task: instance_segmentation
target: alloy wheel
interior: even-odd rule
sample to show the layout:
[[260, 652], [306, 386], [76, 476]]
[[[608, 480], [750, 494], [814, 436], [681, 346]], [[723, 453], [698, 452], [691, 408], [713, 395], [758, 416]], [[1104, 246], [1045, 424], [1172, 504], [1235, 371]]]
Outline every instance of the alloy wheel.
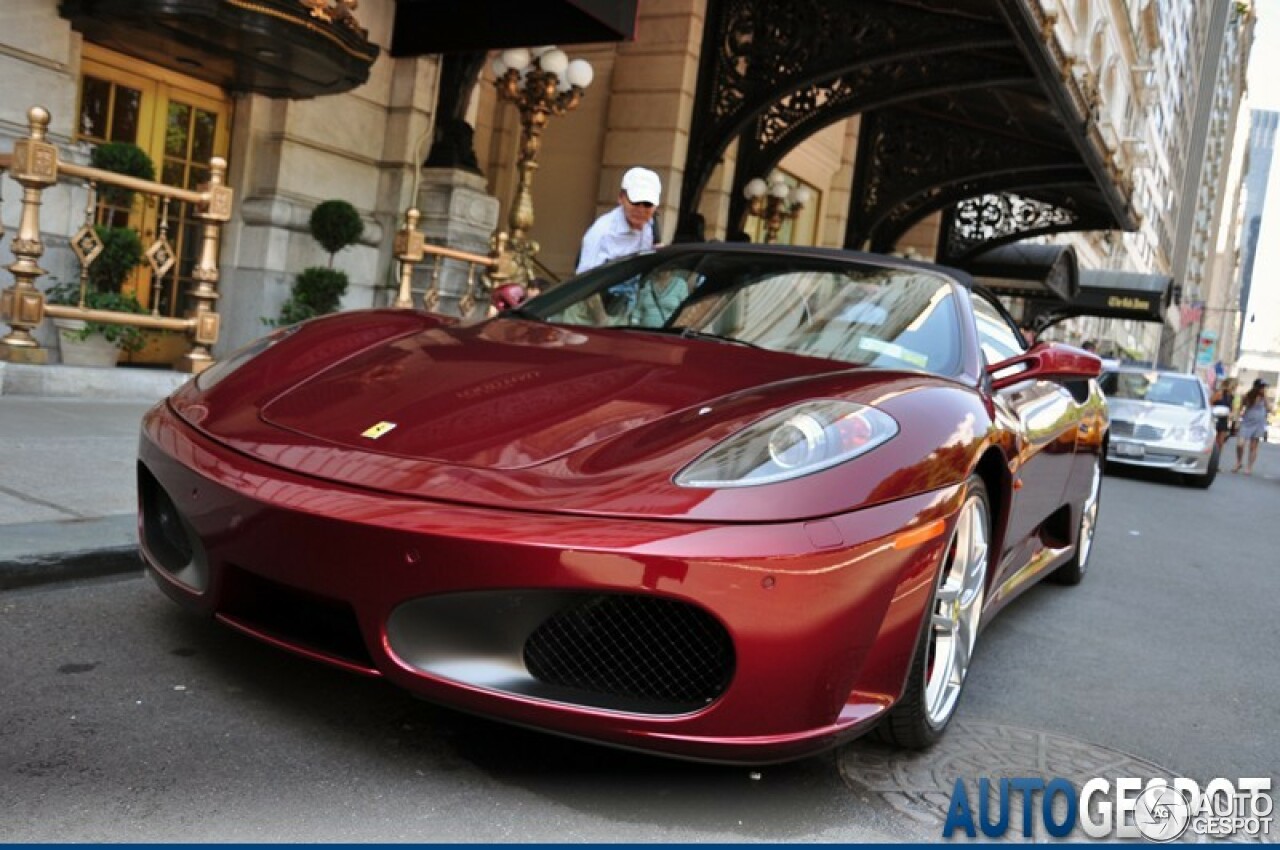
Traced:
[[989, 554], [989, 522], [985, 500], [972, 493], [962, 508], [933, 604], [929, 634], [929, 660], [925, 674], [924, 709], [928, 722], [937, 729], [944, 726], [954, 711], [969, 668], [978, 631], [984, 598]]

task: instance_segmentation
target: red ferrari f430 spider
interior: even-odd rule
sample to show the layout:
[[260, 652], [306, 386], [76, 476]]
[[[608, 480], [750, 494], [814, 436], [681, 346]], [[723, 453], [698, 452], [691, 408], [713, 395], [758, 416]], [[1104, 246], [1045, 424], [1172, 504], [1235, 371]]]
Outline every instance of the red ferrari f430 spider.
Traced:
[[142, 552], [160, 588], [183, 605], [274, 646], [395, 684], [431, 701], [561, 734], [686, 758], [760, 763], [800, 757], [871, 730], [905, 747], [936, 741], [954, 715], [982, 625], [1042, 576], [1074, 584], [1085, 575], [1096, 524], [1108, 425], [1097, 356], [1054, 342], [1028, 345], [1001, 305], [963, 274], [932, 265], [844, 251], [722, 244], [679, 245], [602, 266], [490, 319], [468, 321], [411, 310], [355, 310], [282, 329], [212, 366], [145, 415], [138, 463]]

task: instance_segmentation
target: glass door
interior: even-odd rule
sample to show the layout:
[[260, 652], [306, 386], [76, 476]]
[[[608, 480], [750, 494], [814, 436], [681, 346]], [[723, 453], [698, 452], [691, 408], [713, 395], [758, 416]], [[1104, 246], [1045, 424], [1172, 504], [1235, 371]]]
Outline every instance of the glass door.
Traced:
[[[172, 186], [194, 189], [207, 180], [210, 157], [227, 155], [232, 101], [220, 88], [86, 43], [82, 65], [77, 139], [90, 142], [132, 142], [151, 158], [158, 180]], [[191, 275], [198, 258], [200, 221], [186, 203], [166, 204], [154, 198], [136, 196], [128, 208], [100, 200], [97, 214], [97, 224], [130, 227], [138, 232], [146, 251], [162, 236], [168, 240], [177, 263], [162, 279], [154, 281], [150, 266], [144, 262], [125, 286], [145, 306], [163, 316], [183, 316], [192, 305], [189, 292], [195, 285]], [[185, 349], [185, 345], [171, 358], [172, 343], [151, 354], [161, 363], [177, 358]], [[150, 358], [144, 350], [142, 360]]]

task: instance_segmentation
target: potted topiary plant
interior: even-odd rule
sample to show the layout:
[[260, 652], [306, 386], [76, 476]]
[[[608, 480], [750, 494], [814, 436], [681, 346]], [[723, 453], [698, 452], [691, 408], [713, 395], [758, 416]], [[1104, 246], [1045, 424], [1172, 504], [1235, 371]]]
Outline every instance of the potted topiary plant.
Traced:
[[[103, 244], [103, 251], [90, 266], [84, 301], [85, 308], [145, 314], [147, 310], [132, 295], [121, 293], [122, 285], [132, 271], [142, 261], [143, 251], [141, 241], [136, 232], [128, 228], [99, 226], [94, 229]], [[62, 362], [66, 365], [115, 367], [121, 351], [136, 352], [146, 343], [143, 331], [138, 327], [72, 319], [53, 319], [58, 331]], [[77, 281], [59, 283], [44, 293], [50, 304], [78, 305], [80, 301], [80, 285]]]
[[337, 311], [349, 282], [345, 272], [333, 268], [334, 255], [359, 239], [363, 232], [363, 224], [358, 213], [350, 203], [340, 200], [330, 200], [322, 203], [313, 210], [309, 220], [310, 233], [329, 254], [329, 267], [312, 266], [305, 269], [296, 277], [289, 297], [282, 306], [280, 316], [275, 319], [263, 319], [266, 324], [274, 326], [286, 326], [318, 316]]
[[[111, 142], [96, 145], [90, 153], [90, 164], [97, 168], [123, 175], [148, 180], [154, 180], [155, 173], [153, 163], [144, 150], [135, 144], [124, 142]], [[127, 209], [131, 207], [134, 195], [133, 190], [104, 184], [100, 188], [100, 198], [110, 206]]]

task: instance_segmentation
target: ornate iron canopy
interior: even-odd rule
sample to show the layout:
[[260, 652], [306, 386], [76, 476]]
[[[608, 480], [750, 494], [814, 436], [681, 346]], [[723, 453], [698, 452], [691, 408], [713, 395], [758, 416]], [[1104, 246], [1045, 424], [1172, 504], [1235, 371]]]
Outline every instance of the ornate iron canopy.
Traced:
[[356, 3], [349, 0], [61, 0], [58, 12], [88, 39], [116, 51], [239, 92], [260, 93], [271, 97], [302, 98], [347, 91], [365, 82], [379, 51], [355, 18]]
[[[681, 199], [681, 212], [693, 212], [711, 174], [732, 141], [739, 141], [730, 213], [734, 223], [743, 212], [741, 189], [747, 180], [773, 168], [789, 150], [823, 127], [857, 113], [863, 120], [845, 245], [888, 251], [911, 225], [930, 213], [955, 207], [948, 221], [961, 224], [974, 212], [962, 205], [993, 195], [1016, 194], [1023, 206], [1040, 205], [1063, 211], [1048, 226], [1058, 229], [1134, 227], [1126, 191], [1112, 171], [1086, 104], [1062, 77], [1038, 4], [1024, 0], [709, 0], [698, 90]], [[1027, 235], [1015, 218], [1015, 227], [986, 232], [971, 228], [955, 243], [956, 257], [991, 245], [989, 237], [1007, 241]]]

